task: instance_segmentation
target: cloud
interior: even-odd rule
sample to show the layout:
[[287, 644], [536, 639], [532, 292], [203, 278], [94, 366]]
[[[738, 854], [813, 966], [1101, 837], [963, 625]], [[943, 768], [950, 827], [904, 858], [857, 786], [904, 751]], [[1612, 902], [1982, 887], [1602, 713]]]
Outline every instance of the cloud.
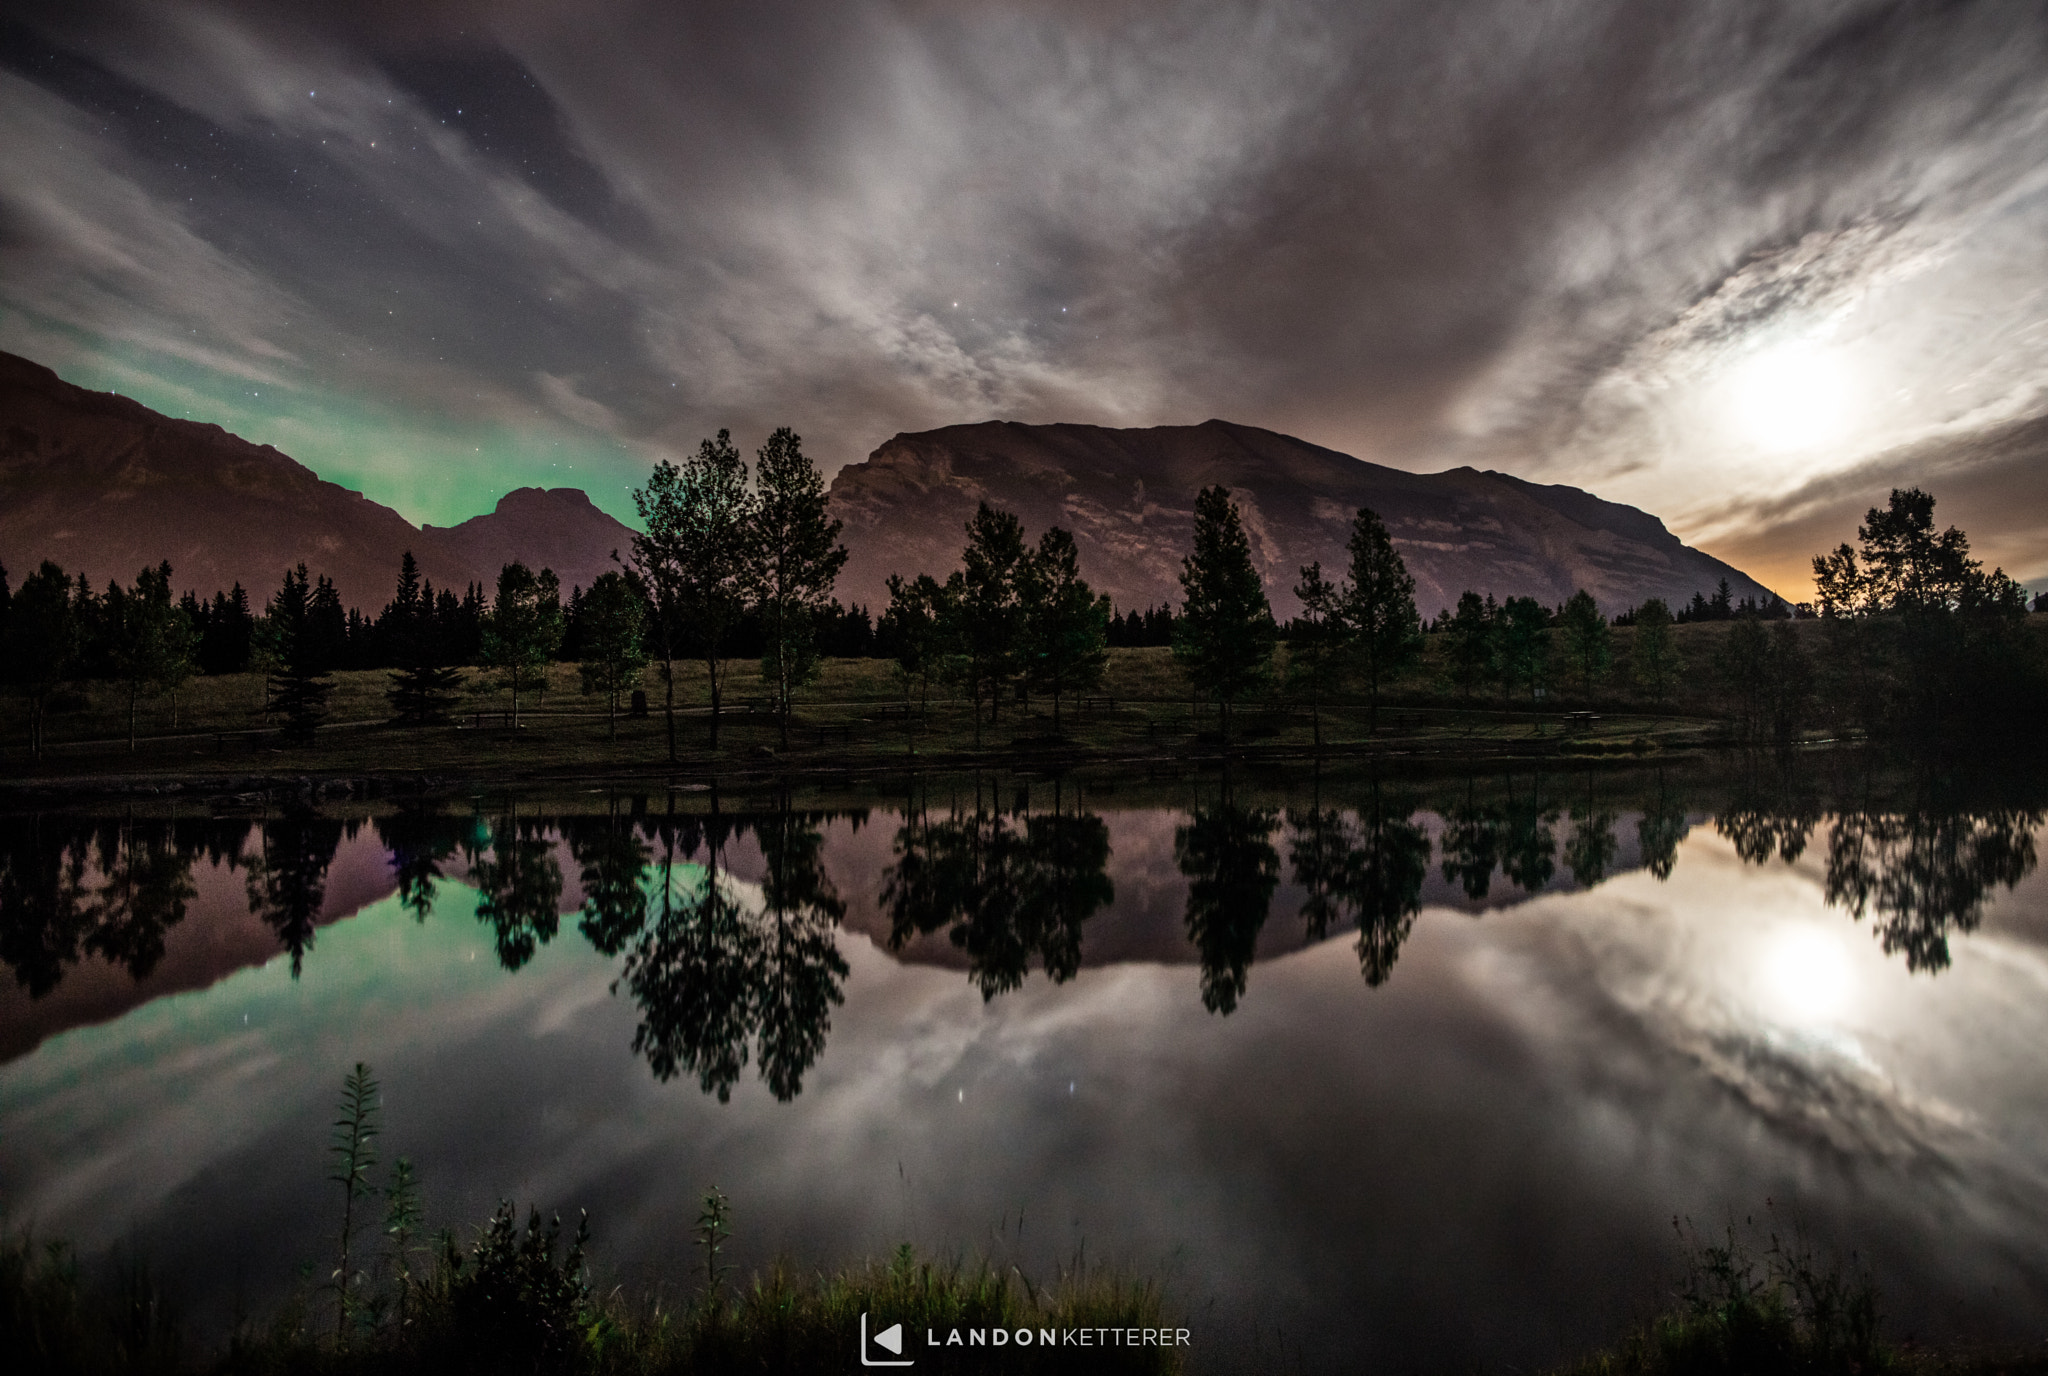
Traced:
[[[2027, 5], [1858, 2], [1651, 8], [1615, 0], [1460, 5], [920, 3], [630, 5], [88, 4], [23, 20], [1, 52], [0, 112], [38, 169], [73, 156], [36, 217], [9, 208], [5, 278], [63, 327], [210, 350], [219, 367], [308, 372], [397, 406], [494, 425], [566, 421], [616, 441], [622, 467], [729, 425], [745, 439], [793, 423], [828, 467], [857, 458], [896, 431], [988, 417], [1152, 425], [1228, 416], [1413, 469], [1471, 461], [1638, 502], [1725, 554], [1758, 506], [1909, 444], [2037, 416], [2043, 289], [2038, 134], [2048, 113], [2048, 21]], [[1727, 372], [1785, 340], [1839, 355], [1858, 383], [1853, 425], [1794, 459], [1765, 455], [1727, 424]], [[107, 238], [149, 271], [70, 272], [66, 255]], [[184, 233], [158, 260], [134, 258], [161, 222]]]

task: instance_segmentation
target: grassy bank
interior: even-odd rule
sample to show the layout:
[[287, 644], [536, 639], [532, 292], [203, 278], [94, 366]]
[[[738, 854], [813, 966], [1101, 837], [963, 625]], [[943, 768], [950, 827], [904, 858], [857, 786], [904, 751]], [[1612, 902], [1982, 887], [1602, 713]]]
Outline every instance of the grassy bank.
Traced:
[[[337, 673], [328, 723], [311, 746], [287, 746], [263, 711], [264, 683], [253, 673], [194, 679], [179, 694], [141, 704], [135, 750], [129, 750], [126, 693], [113, 685], [83, 684], [49, 720], [50, 747], [39, 762], [30, 758], [21, 700], [0, 698], [0, 777], [45, 779], [129, 773], [207, 777], [272, 771], [332, 775], [395, 773], [503, 777], [670, 772], [660, 686], [649, 677], [653, 709], [646, 718], [620, 717], [615, 734], [600, 702], [578, 693], [575, 666], [555, 665], [545, 694], [523, 694], [520, 727], [510, 726], [510, 696], [488, 675], [473, 671], [456, 717], [447, 726], [407, 729], [388, 725], [383, 671]], [[709, 691], [701, 666], [685, 665], [677, 677], [678, 768], [698, 775], [816, 767], [868, 769], [916, 763], [964, 765], [1027, 756], [1182, 759], [1223, 750], [1215, 705], [1196, 696], [1166, 649], [1112, 650], [1105, 682], [1096, 692], [1055, 705], [1042, 698], [1003, 704], [997, 720], [977, 723], [969, 703], [938, 690], [909, 702], [890, 661], [835, 659], [803, 694], [787, 743], [747, 672], [734, 672], [717, 750], [710, 749]], [[1232, 753], [1248, 757], [1310, 755], [1319, 725], [1326, 755], [1424, 750], [1460, 756], [1647, 752], [1694, 748], [1726, 734], [1710, 692], [1684, 690], [1659, 705], [1625, 694], [1551, 695], [1539, 703], [1467, 698], [1448, 688], [1433, 654], [1383, 691], [1376, 733], [1364, 695], [1344, 690], [1315, 705], [1280, 693], [1236, 708], [1229, 733]], [[1686, 626], [1696, 656], [1709, 656], [1720, 626]]]

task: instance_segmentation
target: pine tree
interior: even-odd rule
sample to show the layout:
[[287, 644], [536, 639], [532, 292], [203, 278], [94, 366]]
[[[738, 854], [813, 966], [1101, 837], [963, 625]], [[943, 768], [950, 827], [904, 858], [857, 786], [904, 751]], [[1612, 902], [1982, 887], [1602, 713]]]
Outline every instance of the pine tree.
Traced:
[[394, 598], [379, 617], [375, 627], [385, 655], [396, 668], [385, 694], [396, 722], [412, 727], [445, 721], [458, 695], [462, 679], [458, 671], [447, 666], [443, 657], [446, 642], [435, 623], [435, 598], [430, 584], [422, 582], [414, 555], [408, 550], [404, 554]]
[[1259, 573], [1253, 564], [1240, 513], [1224, 486], [1205, 487], [1197, 499], [1193, 550], [1184, 559], [1180, 579], [1185, 599], [1182, 614], [1175, 620], [1174, 655], [1193, 680], [1213, 693], [1219, 702], [1223, 737], [1228, 741], [1230, 709], [1238, 701], [1263, 688], [1270, 680], [1277, 630]]
[[1314, 745], [1319, 753], [1324, 742], [1320, 731], [1320, 702], [1341, 648], [1345, 630], [1342, 586], [1327, 581], [1318, 561], [1301, 568], [1301, 580], [1293, 591], [1302, 604], [1302, 612], [1290, 631], [1288, 663], [1290, 678], [1307, 687], [1311, 708]]
[[1496, 610], [1490, 597], [1483, 602], [1478, 592], [1467, 590], [1461, 596], [1457, 607], [1446, 626], [1447, 656], [1451, 679], [1463, 698], [1469, 700], [1475, 690], [1493, 676], [1496, 653]]
[[1369, 733], [1376, 733], [1379, 696], [1382, 683], [1419, 656], [1423, 642], [1419, 615], [1414, 600], [1415, 584], [1380, 518], [1368, 508], [1358, 509], [1348, 544], [1351, 562], [1344, 611], [1349, 647], [1365, 674], [1370, 698]]
[[1106, 664], [1107, 627], [1112, 610], [1107, 596], [1097, 596], [1079, 575], [1077, 547], [1070, 532], [1056, 526], [1048, 529], [1024, 566], [1020, 583], [1024, 608], [1024, 657], [1028, 683], [1051, 693], [1054, 704], [1054, 731], [1060, 731], [1062, 695], [1099, 686]]
[[1676, 652], [1672, 630], [1672, 617], [1663, 599], [1653, 598], [1645, 601], [1635, 612], [1635, 623], [1630, 650], [1630, 671], [1638, 686], [1648, 694], [1653, 703], [1661, 705], [1677, 669]]
[[286, 573], [284, 582], [266, 610], [265, 640], [275, 666], [269, 675], [269, 700], [266, 710], [283, 718], [283, 735], [289, 742], [310, 743], [325, 716], [333, 683], [325, 675], [330, 666], [322, 657], [322, 644], [312, 625], [312, 583], [305, 563]]
[[999, 720], [1001, 701], [1019, 666], [1024, 624], [1024, 609], [1019, 582], [1028, 558], [1018, 518], [982, 502], [966, 527], [968, 542], [962, 556], [963, 568], [947, 581], [949, 604], [956, 617], [953, 633], [960, 651], [959, 667], [969, 685], [975, 713], [977, 746], [980, 741], [980, 706], [985, 694], [990, 704], [990, 724]]
[[0, 638], [0, 683], [29, 702], [29, 740], [32, 757], [39, 759], [45, 744], [45, 714], [48, 698], [73, 674], [78, 660], [80, 632], [68, 577], [60, 566], [45, 560], [36, 572], [29, 575], [11, 599], [6, 627]]
[[1578, 679], [1579, 691], [1582, 697], [1590, 694], [1595, 683], [1607, 673], [1612, 663], [1611, 632], [1608, 623], [1589, 592], [1579, 588], [1565, 604], [1558, 618], [1558, 625], [1562, 635], [1566, 663]]

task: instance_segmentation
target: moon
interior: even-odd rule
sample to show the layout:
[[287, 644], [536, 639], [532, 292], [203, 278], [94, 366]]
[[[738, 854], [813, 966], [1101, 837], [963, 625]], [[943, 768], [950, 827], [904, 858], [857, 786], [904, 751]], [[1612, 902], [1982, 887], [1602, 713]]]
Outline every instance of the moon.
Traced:
[[1727, 382], [1727, 416], [1738, 436], [1767, 453], [1790, 454], [1820, 448], [1843, 437], [1852, 422], [1853, 380], [1849, 369], [1835, 352], [1808, 344], [1789, 343], [1767, 348], [1739, 365]]

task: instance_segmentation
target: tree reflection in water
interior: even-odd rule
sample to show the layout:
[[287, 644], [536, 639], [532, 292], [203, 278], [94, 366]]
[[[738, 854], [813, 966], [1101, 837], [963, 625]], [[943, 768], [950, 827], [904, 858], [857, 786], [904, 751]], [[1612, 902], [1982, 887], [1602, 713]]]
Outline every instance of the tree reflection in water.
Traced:
[[1256, 942], [1268, 916], [1271, 898], [1279, 879], [1279, 856], [1270, 839], [1281, 818], [1275, 810], [1242, 807], [1231, 800], [1226, 781], [1222, 800], [1210, 808], [1197, 808], [1175, 834], [1175, 858], [1188, 883], [1185, 911], [1186, 928], [1200, 960], [1202, 1001], [1209, 1011], [1229, 1015], [1245, 991]]
[[[642, 1010], [633, 1045], [662, 1081], [691, 1070], [704, 1091], [727, 1101], [754, 1048], [763, 1078], [777, 1098], [786, 1101], [800, 1093], [803, 1077], [821, 1053], [848, 969], [834, 938], [845, 907], [820, 867], [822, 819], [783, 808], [750, 818], [765, 864], [759, 904], [750, 903], [724, 864], [725, 847], [744, 832], [746, 822], [715, 812], [709, 818], [663, 821], [646, 924], [628, 953], [621, 980]], [[701, 841], [704, 864], [685, 862]]]
[[1541, 778], [1539, 774], [1527, 799], [1518, 798], [1513, 791], [1513, 777], [1509, 777], [1509, 798], [1501, 837], [1502, 871], [1507, 878], [1528, 893], [1538, 892], [1549, 883], [1555, 872], [1556, 843], [1551, 827], [1558, 817], [1555, 808], [1546, 809], [1541, 800]]
[[488, 853], [474, 839], [466, 849], [470, 880], [478, 892], [477, 920], [493, 929], [497, 958], [506, 970], [518, 970], [557, 934], [564, 880], [547, 824], [537, 818], [521, 818], [513, 806], [490, 827]]
[[465, 823], [422, 806], [413, 806], [373, 820], [380, 842], [388, 852], [401, 905], [420, 923], [431, 913], [439, 882], [444, 876], [442, 864], [457, 851], [466, 829]]
[[1869, 912], [1884, 952], [1904, 955], [1909, 970], [1936, 972], [1950, 965], [1949, 932], [1973, 932], [1980, 922], [1985, 901], [1996, 887], [2013, 887], [2033, 871], [2037, 862], [2034, 832], [2041, 826], [2043, 814], [2034, 810], [2000, 809], [1981, 813], [1911, 813], [1849, 812], [1837, 815], [1829, 839], [1825, 882], [1828, 902], [1848, 909], [1859, 921]]
[[973, 812], [935, 819], [928, 806], [910, 805], [894, 842], [895, 860], [885, 874], [882, 901], [891, 918], [890, 948], [899, 950], [917, 935], [946, 930], [949, 940], [968, 955], [970, 977], [987, 1000], [1021, 986], [1035, 957], [1055, 984], [1070, 980], [1080, 967], [1084, 924], [1097, 911], [1114, 900], [1114, 886], [1106, 870], [1111, 853], [1106, 822], [1078, 805], [1067, 810], [1064, 784], [1056, 782], [1051, 810], [1032, 813], [1027, 795], [1019, 808], [1007, 815], [984, 800], [978, 779]]
[[1319, 801], [1305, 812], [1289, 812], [1287, 821], [1293, 833], [1289, 854], [1294, 881], [1307, 891], [1302, 910], [1310, 939], [1319, 939], [1333, 926], [1355, 921], [1359, 931], [1357, 947], [1362, 974], [1371, 988], [1385, 983], [1420, 910], [1420, 897], [1431, 854], [1430, 837], [1414, 820], [1415, 801], [1407, 798], [1389, 802], [1375, 778], [1368, 798], [1354, 814], [1320, 807]]
[[276, 931], [281, 947], [290, 955], [292, 978], [299, 978], [305, 953], [314, 945], [315, 925], [325, 899], [326, 876], [344, 836], [345, 823], [307, 811], [296, 811], [264, 823], [256, 856], [250, 860], [247, 887], [249, 910]]

